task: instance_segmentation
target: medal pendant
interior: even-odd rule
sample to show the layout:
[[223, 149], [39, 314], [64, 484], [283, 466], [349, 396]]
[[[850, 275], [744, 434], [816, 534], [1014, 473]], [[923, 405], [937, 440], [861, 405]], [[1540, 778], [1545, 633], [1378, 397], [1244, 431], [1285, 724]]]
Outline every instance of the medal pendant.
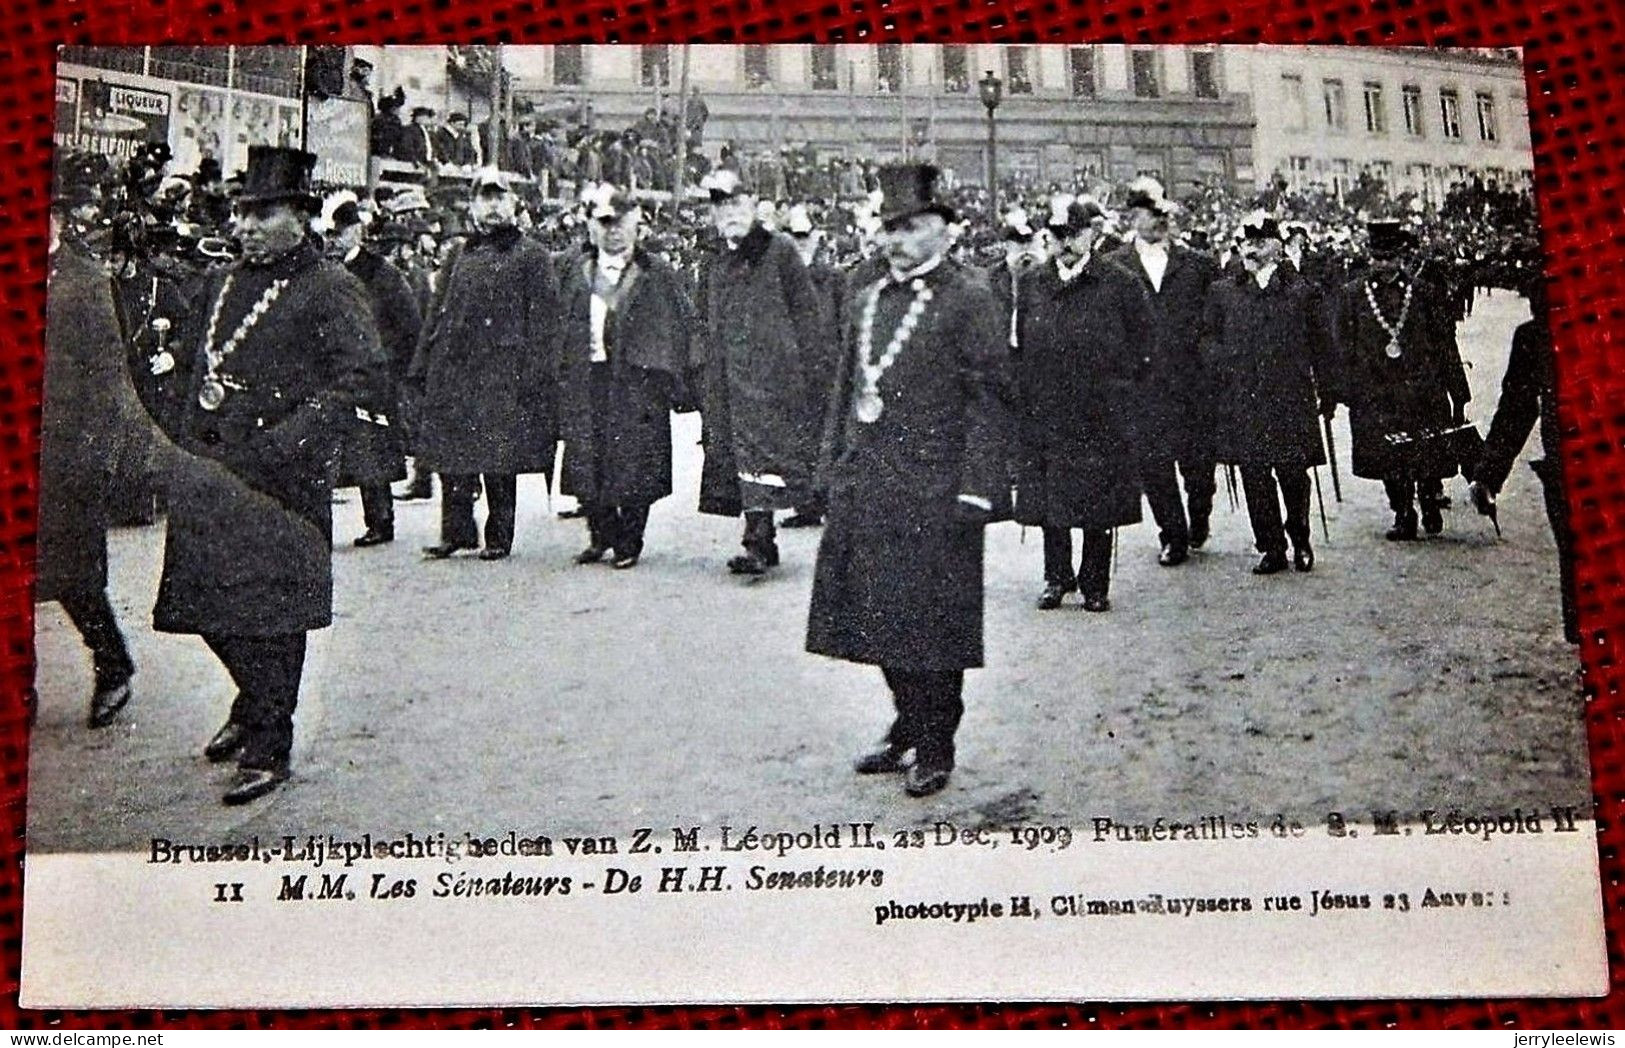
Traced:
[[176, 365], [175, 357], [166, 350], [162, 350], [150, 359], [150, 373], [155, 376], [160, 376], [168, 373], [174, 369]]
[[884, 403], [876, 391], [863, 391], [858, 395], [855, 406], [855, 413], [858, 421], [867, 424], [871, 424], [877, 421], [882, 415]]
[[207, 411], [217, 411], [222, 405], [226, 397], [226, 387], [215, 378], [206, 378], [199, 389], [198, 400], [200, 407]]
[[1391, 359], [1398, 359], [1402, 352], [1398, 339], [1389, 341], [1385, 349], [1386, 356]]

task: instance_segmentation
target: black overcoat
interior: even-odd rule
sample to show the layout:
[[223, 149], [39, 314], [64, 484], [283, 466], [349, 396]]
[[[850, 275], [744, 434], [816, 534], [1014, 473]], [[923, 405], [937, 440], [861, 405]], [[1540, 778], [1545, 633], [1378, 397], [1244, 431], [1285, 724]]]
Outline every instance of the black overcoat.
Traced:
[[1305, 468], [1326, 462], [1320, 431], [1316, 373], [1326, 357], [1326, 333], [1313, 291], [1293, 267], [1284, 263], [1276, 268], [1266, 288], [1260, 289], [1253, 274], [1244, 270], [1217, 280], [1209, 290], [1203, 328], [1203, 360], [1218, 393], [1218, 415], [1215, 426], [1215, 451], [1218, 462], [1240, 465]]
[[[843, 354], [822, 444], [819, 475], [828, 500], [825, 526], [816, 562], [806, 650], [846, 660], [906, 670], [958, 670], [983, 664], [983, 528], [961, 520], [958, 495], [975, 495], [993, 503], [995, 518], [1009, 515], [1006, 454], [1009, 435], [1007, 335], [995, 299], [982, 277], [946, 261], [922, 278], [934, 293], [913, 335], [878, 384], [885, 406], [879, 420], [865, 424], [855, 416], [856, 352]], [[873, 335], [875, 356], [881, 354], [915, 297], [912, 285], [888, 285], [879, 300]], [[854, 288], [844, 316], [848, 345], [854, 346], [868, 288]]]
[[337, 487], [385, 484], [405, 478], [406, 426], [397, 391], [413, 358], [422, 320], [413, 291], [404, 275], [375, 251], [364, 248], [345, 265], [368, 291], [384, 360], [372, 369], [366, 390], [342, 446]]
[[1138, 387], [1152, 326], [1150, 300], [1136, 278], [1114, 259], [1095, 256], [1072, 281], [1063, 281], [1054, 261], [1025, 273], [1020, 287], [1019, 346], [1014, 365], [1019, 441], [1016, 518], [1021, 524], [1108, 529], [1141, 521], [1140, 450], [1135, 441], [1135, 416], [1140, 406]]
[[[161, 457], [170, 502], [164, 562], [154, 614], [154, 628], [163, 632], [257, 636], [285, 635], [323, 627], [331, 623], [331, 472], [344, 429], [381, 354], [365, 288], [339, 264], [323, 260], [316, 245], [309, 243], [267, 266], [240, 265], [212, 273], [203, 286], [171, 370], [155, 377], [138, 357], [132, 370], [141, 397], [168, 440]], [[218, 411], [203, 410], [198, 395], [206, 374], [205, 345], [209, 322], [227, 276], [232, 279], [216, 324], [215, 343], [223, 346], [274, 281], [286, 280], [284, 289], [219, 368], [229, 390]]]
[[437, 276], [436, 289], [409, 373], [412, 383], [423, 390], [418, 402], [416, 453], [426, 468], [452, 474], [496, 473], [501, 474], [552, 473], [557, 438], [556, 399], [556, 352], [559, 297], [553, 266], [546, 248], [509, 226], [455, 247]]
[[591, 299], [597, 259], [590, 253], [571, 257], [561, 275], [563, 310], [559, 365], [560, 426], [565, 445], [562, 488], [583, 503], [634, 506], [650, 504], [672, 493], [672, 445], [670, 413], [687, 364], [694, 319], [693, 305], [681, 289], [679, 277], [667, 263], [639, 248], [621, 276], [621, 297], [607, 336], [610, 380], [605, 417], [595, 415], [592, 393]]
[[757, 225], [731, 250], [724, 247], [710, 256], [700, 280], [699, 314], [704, 324], [702, 413], [704, 420], [705, 448], [699, 508], [702, 513], [735, 517], [744, 508], [740, 482], [754, 477], [753, 491], [777, 508], [792, 508], [805, 500], [816, 454], [821, 419], [810, 409], [815, 371], [818, 307], [807, 271], [790, 239]]

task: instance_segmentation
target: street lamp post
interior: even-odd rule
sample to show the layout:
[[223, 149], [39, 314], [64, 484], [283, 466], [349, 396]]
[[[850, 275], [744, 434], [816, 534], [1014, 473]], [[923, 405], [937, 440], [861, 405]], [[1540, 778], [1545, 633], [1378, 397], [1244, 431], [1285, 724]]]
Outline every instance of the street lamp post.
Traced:
[[997, 147], [995, 112], [1001, 102], [1003, 83], [990, 69], [978, 84], [980, 98], [987, 112], [987, 158], [988, 216], [990, 223], [996, 225], [998, 220]]

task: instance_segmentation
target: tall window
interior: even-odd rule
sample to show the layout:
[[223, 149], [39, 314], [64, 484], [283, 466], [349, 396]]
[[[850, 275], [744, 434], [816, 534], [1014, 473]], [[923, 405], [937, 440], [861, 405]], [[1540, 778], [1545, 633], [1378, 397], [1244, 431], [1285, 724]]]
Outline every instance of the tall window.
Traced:
[[1421, 87], [1414, 85], [1405, 85], [1402, 90], [1406, 134], [1414, 137], [1424, 137], [1425, 131]]
[[1374, 161], [1367, 167], [1367, 171], [1371, 178], [1381, 183], [1391, 191], [1393, 184], [1393, 164], [1388, 161]]
[[669, 87], [671, 80], [670, 49], [668, 45], [640, 45], [641, 63], [641, 83], [648, 88], [657, 85]]
[[238, 46], [236, 50], [231, 86], [243, 90], [286, 97], [298, 97], [300, 93], [300, 57], [298, 48], [283, 46]]
[[1331, 177], [1334, 190], [1339, 196], [1348, 191], [1352, 186], [1351, 162], [1347, 159], [1337, 159], [1332, 162], [1331, 169]]
[[882, 44], [876, 46], [876, 59], [877, 63], [876, 86], [878, 91], [884, 93], [897, 93], [902, 91], [904, 85], [903, 70], [903, 57], [902, 46], [897, 44]]
[[1194, 49], [1190, 52], [1190, 76], [1193, 92], [1198, 98], [1216, 99], [1220, 97], [1217, 56], [1216, 51], [1210, 48]]
[[839, 78], [836, 47], [832, 45], [814, 45], [811, 49], [811, 85], [814, 90], [837, 90], [839, 86]]
[[1304, 82], [1301, 74], [1283, 74], [1282, 79], [1285, 124], [1289, 130], [1304, 130], [1307, 126], [1307, 106]]
[[1386, 133], [1386, 113], [1382, 85], [1376, 82], [1365, 82], [1364, 87], [1364, 105], [1366, 129], [1369, 134], [1380, 135]]
[[1196, 175], [1199, 182], [1211, 185], [1221, 185], [1228, 181], [1229, 177], [1227, 154], [1221, 151], [1203, 150], [1196, 154]]
[[1131, 51], [1131, 66], [1133, 89], [1136, 97], [1145, 98], [1155, 98], [1160, 97], [1161, 92], [1157, 66], [1157, 55], [1155, 51], [1147, 48], [1139, 48]]
[[945, 89], [948, 93], [962, 94], [969, 93], [971, 88], [971, 79], [969, 59], [969, 48], [965, 45], [942, 45], [943, 81]]
[[1154, 153], [1141, 152], [1136, 155], [1135, 162], [1135, 171], [1136, 177], [1151, 177], [1165, 184], [1167, 180], [1167, 168], [1166, 157], [1160, 153]]
[[1462, 135], [1459, 96], [1455, 89], [1443, 88], [1440, 91], [1440, 103], [1441, 121], [1444, 137], [1452, 139], [1460, 139]]
[[744, 74], [747, 87], [758, 88], [771, 83], [772, 77], [770, 68], [768, 46], [758, 45], [744, 45]]
[[1498, 132], [1495, 109], [1495, 102], [1493, 96], [1487, 92], [1479, 92], [1476, 96], [1476, 108], [1480, 140], [1487, 142], [1498, 142]]
[[1030, 95], [1034, 93], [1034, 82], [1032, 70], [1032, 49], [1027, 46], [1008, 46], [1005, 51], [1006, 58], [1007, 88], [1011, 95]]
[[1291, 156], [1289, 160], [1289, 184], [1294, 190], [1306, 188], [1311, 183], [1311, 159], [1306, 156]]
[[584, 49], [582, 45], [555, 45], [553, 49], [553, 83], [557, 86], [579, 86], [583, 83]]
[[1323, 104], [1327, 128], [1342, 132], [1347, 128], [1345, 92], [1343, 82], [1338, 79], [1328, 79], [1323, 81]]
[[1070, 69], [1071, 92], [1074, 97], [1094, 98], [1097, 90], [1095, 55], [1094, 47], [1071, 47], [1068, 52]]

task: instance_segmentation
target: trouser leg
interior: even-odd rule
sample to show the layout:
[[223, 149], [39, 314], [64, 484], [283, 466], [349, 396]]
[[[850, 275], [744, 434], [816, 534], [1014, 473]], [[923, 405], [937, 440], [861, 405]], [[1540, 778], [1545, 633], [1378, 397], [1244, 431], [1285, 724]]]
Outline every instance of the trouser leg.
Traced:
[[1083, 530], [1081, 554], [1077, 575], [1079, 590], [1085, 598], [1095, 597], [1106, 598], [1109, 590], [1112, 544], [1111, 532], [1106, 529], [1087, 529]]
[[1574, 566], [1574, 544], [1569, 519], [1569, 510], [1558, 473], [1550, 461], [1537, 463], [1537, 473], [1541, 480], [1548, 519], [1552, 528], [1559, 558], [1561, 602], [1565, 638], [1571, 643], [1580, 643], [1577, 616], [1577, 602]]
[[513, 474], [500, 474], [486, 473], [483, 478], [488, 502], [484, 544], [487, 549], [512, 549], [514, 537], [517, 497], [517, 476]]
[[615, 507], [591, 502], [582, 507], [588, 525], [590, 545], [597, 549], [610, 549], [614, 547], [617, 539], [619, 519]]
[[239, 759], [240, 767], [272, 770], [287, 767], [293, 740], [293, 721], [305, 658], [307, 634], [301, 633], [263, 637], [208, 635], [203, 638], [229, 672], [239, 689], [231, 719], [245, 727], [245, 740]]
[[767, 556], [769, 551], [776, 555], [776, 530], [772, 510], [745, 510], [745, 525], [742, 544], [747, 551]]
[[394, 529], [393, 494], [388, 484], [360, 485], [360, 493], [364, 525], [369, 530], [392, 536]]
[[1382, 480], [1391, 510], [1397, 515], [1404, 516], [1414, 515], [1415, 510], [1416, 484], [1408, 475], [1392, 474]]
[[955, 754], [954, 737], [963, 714], [963, 671], [906, 671], [884, 668], [884, 674], [898, 710], [898, 721], [904, 725], [905, 736], [917, 751], [917, 760], [924, 765], [953, 767]]
[[441, 543], [472, 547], [478, 545], [478, 530], [475, 523], [473, 506], [479, 483], [478, 475], [441, 473]]
[[1174, 459], [1165, 459], [1142, 465], [1142, 482], [1153, 516], [1159, 528], [1159, 540], [1163, 546], [1184, 549], [1188, 547], [1189, 529], [1175, 471]]
[[1259, 552], [1284, 554], [1287, 546], [1274, 472], [1269, 466], [1243, 465], [1240, 469], [1247, 509], [1255, 540], [1255, 546]]
[[649, 514], [649, 505], [637, 505], [619, 507], [617, 532], [612, 544], [618, 557], [640, 556], [643, 549], [645, 531]]
[[1304, 550], [1311, 549], [1310, 501], [1311, 493], [1311, 483], [1308, 470], [1298, 467], [1278, 467], [1275, 471], [1285, 509], [1285, 522], [1284, 529], [1294, 548]]
[[1050, 585], [1059, 585], [1069, 590], [1076, 588], [1077, 581], [1071, 566], [1072, 549], [1070, 528], [1042, 526], [1044, 565], [1044, 581]]
[[1184, 483], [1189, 510], [1188, 514], [1190, 527], [1194, 532], [1200, 521], [1201, 529], [1205, 531], [1210, 520], [1217, 487], [1216, 478], [1216, 461], [1210, 456], [1181, 459], [1179, 464]]
[[96, 691], [116, 687], [126, 681], [134, 674], [134, 665], [108, 596], [104, 589], [62, 598], [59, 603], [91, 652]]

